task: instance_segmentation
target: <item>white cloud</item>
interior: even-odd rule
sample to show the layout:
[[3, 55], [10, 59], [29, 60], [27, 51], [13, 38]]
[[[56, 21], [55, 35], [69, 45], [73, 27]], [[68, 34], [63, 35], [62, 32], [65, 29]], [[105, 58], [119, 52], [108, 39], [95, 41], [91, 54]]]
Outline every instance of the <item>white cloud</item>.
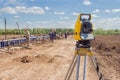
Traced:
[[94, 14], [92, 14], [92, 18], [93, 17], [95, 18], [100, 17]]
[[64, 17], [60, 17], [60, 19], [69, 19], [71, 17], [66, 17], [68, 16]]
[[3, 5], [5, 6], [14, 5], [12, 6], [21, 5], [26, 4], [22, 2], [24, 1], [20, 0], [4, 0], [4, 1]]
[[45, 10], [49, 10], [50, 8], [47, 6], [45, 6]]
[[114, 12], [120, 12], [120, 9], [112, 9], [112, 12], [116, 13]]
[[63, 17], [60, 17], [60, 19], [63, 19]]
[[28, 24], [32, 24], [33, 23], [29, 21], [25, 22]]
[[88, 0], [84, 0], [83, 5], [91, 5], [91, 2]]
[[65, 14], [65, 12], [56, 12], [55, 10], [54, 14], [61, 15]]
[[108, 29], [120, 29], [120, 17], [112, 17], [114, 18], [109, 18], [101, 19], [93, 21], [93, 24], [95, 28], [99, 28]]
[[10, 7], [6, 7], [1, 9], [0, 8], [0, 12], [6, 12], [12, 14], [16, 14], [16, 10], [14, 8]]
[[37, 28], [74, 28], [74, 22], [72, 21], [66, 21], [68, 22], [61, 21], [55, 22], [57, 21], [53, 22], [55, 21], [46, 21], [32, 22], [29, 21], [25, 23], [27, 23], [27, 27], [28, 26], [32, 28], [36, 27]]
[[16, 0], [7, 0], [7, 2], [15, 4], [16, 2]]
[[98, 9], [97, 9], [93, 11], [93, 13], [97, 13], [101, 11]]
[[14, 16], [15, 18], [19, 18], [19, 16]]
[[69, 19], [69, 17], [64, 17], [64, 19]]
[[40, 7], [35, 7], [37, 6], [32, 7], [18, 6], [14, 7], [16, 8], [10, 7], [5, 7], [0, 10], [0, 12], [6, 12], [11, 14], [24, 13], [38, 14], [44, 14], [45, 13], [44, 9], [43, 9]]
[[108, 9], [105, 10], [106, 13], [110, 13], [111, 11]]
[[33, 2], [34, 1], [36, 0], [29, 0]]
[[16, 11], [24, 13], [28, 13], [37, 14], [44, 14], [45, 13], [43, 9], [40, 7], [35, 7], [37, 6], [33, 7], [29, 7], [29, 8], [22, 6], [24, 7], [18, 6], [16, 6]]
[[59, 21], [55, 23], [62, 24], [63, 24], [67, 22]]
[[60, 28], [74, 28], [74, 22], [72, 21], [67, 22], [59, 21], [55, 23], [56, 27], [57, 29], [57, 27]]
[[103, 12], [110, 13], [111, 12], [115, 13], [119, 12], [120, 14], [120, 9], [110, 9], [112, 10], [107, 9]]
[[5, 4], [4, 5], [6, 6], [10, 4], [17, 4], [16, 0], [7, 0]]
[[40, 22], [36, 22], [34, 23], [38, 23], [45, 24], [49, 22], [45, 21], [42, 21]]
[[80, 13], [75, 12], [71, 13], [76, 16], [78, 16]]

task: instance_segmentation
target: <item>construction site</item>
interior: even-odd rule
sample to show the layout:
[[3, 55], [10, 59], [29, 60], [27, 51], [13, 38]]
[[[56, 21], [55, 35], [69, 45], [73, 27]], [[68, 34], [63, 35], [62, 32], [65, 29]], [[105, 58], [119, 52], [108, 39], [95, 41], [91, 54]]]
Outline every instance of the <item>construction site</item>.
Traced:
[[[105, 0], [70, 0], [49, 0], [51, 1], [45, 0], [0, 0], [0, 58], [0, 80], [120, 80], [120, 15], [120, 10], [119, 5], [120, 1], [116, 0], [109, 0], [111, 1]], [[109, 4], [113, 4], [112, 6]]]
[[[39, 42], [39, 44], [33, 43], [31, 45], [32, 49], [26, 49], [18, 46], [16, 47], [12, 47], [14, 50], [11, 49], [9, 52], [6, 48], [4, 49], [0, 49], [0, 80], [64, 80], [68, 68], [72, 60], [73, 54], [74, 56], [75, 42], [72, 35], [70, 35], [67, 40], [65, 39], [63, 39], [55, 40], [54, 43], [50, 43], [47, 41], [46, 41], [43, 43]], [[120, 47], [120, 36], [116, 36], [112, 35], [113, 36], [96, 36], [95, 42], [94, 40], [92, 43], [93, 51], [95, 56], [97, 59], [99, 66], [104, 78], [104, 80], [119, 80], [120, 78]], [[98, 76], [90, 57], [88, 57], [87, 66], [86, 80], [98, 80]], [[82, 80], [83, 62], [83, 57], [81, 60], [81, 69], [80, 77]], [[74, 73], [72, 75], [71, 80], [75, 80], [75, 70]]]

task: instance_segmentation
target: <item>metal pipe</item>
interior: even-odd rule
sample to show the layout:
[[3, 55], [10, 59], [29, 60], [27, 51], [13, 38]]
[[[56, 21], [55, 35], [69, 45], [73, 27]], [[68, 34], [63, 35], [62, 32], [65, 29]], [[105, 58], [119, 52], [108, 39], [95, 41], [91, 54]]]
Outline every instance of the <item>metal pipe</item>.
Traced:
[[16, 22], [17, 27], [19, 31], [20, 37], [22, 37], [20, 29], [18, 23]]
[[79, 80], [79, 74], [80, 62], [80, 55], [78, 55], [77, 61], [77, 65], [76, 76], [76, 80]]
[[[96, 60], [95, 60], [95, 56], [91, 56], [90, 58], [91, 58], [92, 62], [93, 63], [94, 67], [96, 69], [97, 74], [99, 78], [99, 80], [104, 80], [102, 76], [102, 73], [100, 72], [100, 70], [98, 70], [99, 69], [99, 67]], [[98, 70], [98, 71], [97, 70]]]
[[6, 24], [6, 18], [4, 19], [5, 27], [5, 40], [7, 40], [7, 35]]
[[87, 60], [87, 56], [85, 56], [84, 59], [84, 67], [83, 76], [83, 80], [86, 80], [86, 68]]
[[68, 70], [64, 80], [69, 80], [71, 76], [74, 69], [76, 63], [77, 55], [74, 55], [73, 59]]

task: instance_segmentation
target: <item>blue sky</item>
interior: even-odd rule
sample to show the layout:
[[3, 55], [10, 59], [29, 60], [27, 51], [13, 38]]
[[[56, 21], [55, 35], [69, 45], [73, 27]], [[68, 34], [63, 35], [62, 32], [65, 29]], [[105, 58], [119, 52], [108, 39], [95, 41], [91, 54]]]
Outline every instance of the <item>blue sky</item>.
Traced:
[[111, 29], [120, 29], [120, 0], [0, 0], [0, 28], [4, 28], [4, 18], [6, 18], [7, 22], [7, 28], [17, 28], [16, 24], [15, 24], [17, 20], [18, 24], [19, 22], [20, 28], [27, 28], [25, 27], [32, 28], [70, 28], [74, 28], [74, 25], [78, 15], [81, 13], [88, 13], [92, 14], [92, 20], [95, 30], [96, 28]]

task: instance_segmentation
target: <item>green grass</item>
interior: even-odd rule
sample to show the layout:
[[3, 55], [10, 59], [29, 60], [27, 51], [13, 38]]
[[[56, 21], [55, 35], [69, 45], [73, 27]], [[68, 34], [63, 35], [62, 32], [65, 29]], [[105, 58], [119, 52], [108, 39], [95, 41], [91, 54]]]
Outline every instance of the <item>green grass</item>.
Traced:
[[93, 34], [98, 35], [120, 35], [120, 30], [118, 29], [113, 29], [107, 30], [101, 29], [97, 29], [93, 31]]
[[[93, 31], [94, 36], [95, 35], [120, 35], [120, 30], [119, 29], [115, 29], [105, 30], [100, 28]], [[29, 29], [29, 30], [31, 34], [35, 34], [44, 35], [49, 33], [52, 29], [48, 28], [32, 28], [34, 29]], [[65, 28], [56, 28], [56, 32], [59, 33], [65, 34], [63, 33], [68, 32], [72, 34], [74, 30], [73, 29]], [[7, 34], [11, 35], [15, 35], [19, 34], [19, 30], [17, 29], [7, 29]], [[4, 29], [0, 29], [0, 35], [4, 35], [5, 34], [5, 30]], [[22, 29], [20, 30], [21, 34], [24, 34], [24, 30]]]
[[[34, 29], [29, 29], [29, 30], [31, 34], [35, 34], [44, 35], [49, 33], [52, 29], [48, 28], [32, 28]], [[57, 28], [56, 31], [58, 33], [62, 32], [60, 33], [64, 34], [66, 32], [73, 33], [73, 29], [63, 28]], [[13, 35], [15, 35], [20, 34], [18, 29], [7, 29], [7, 30], [6, 34]], [[0, 29], [0, 35], [4, 35], [5, 34], [5, 30], [4, 29]], [[20, 30], [21, 34], [24, 34], [24, 29], [22, 29]]]

